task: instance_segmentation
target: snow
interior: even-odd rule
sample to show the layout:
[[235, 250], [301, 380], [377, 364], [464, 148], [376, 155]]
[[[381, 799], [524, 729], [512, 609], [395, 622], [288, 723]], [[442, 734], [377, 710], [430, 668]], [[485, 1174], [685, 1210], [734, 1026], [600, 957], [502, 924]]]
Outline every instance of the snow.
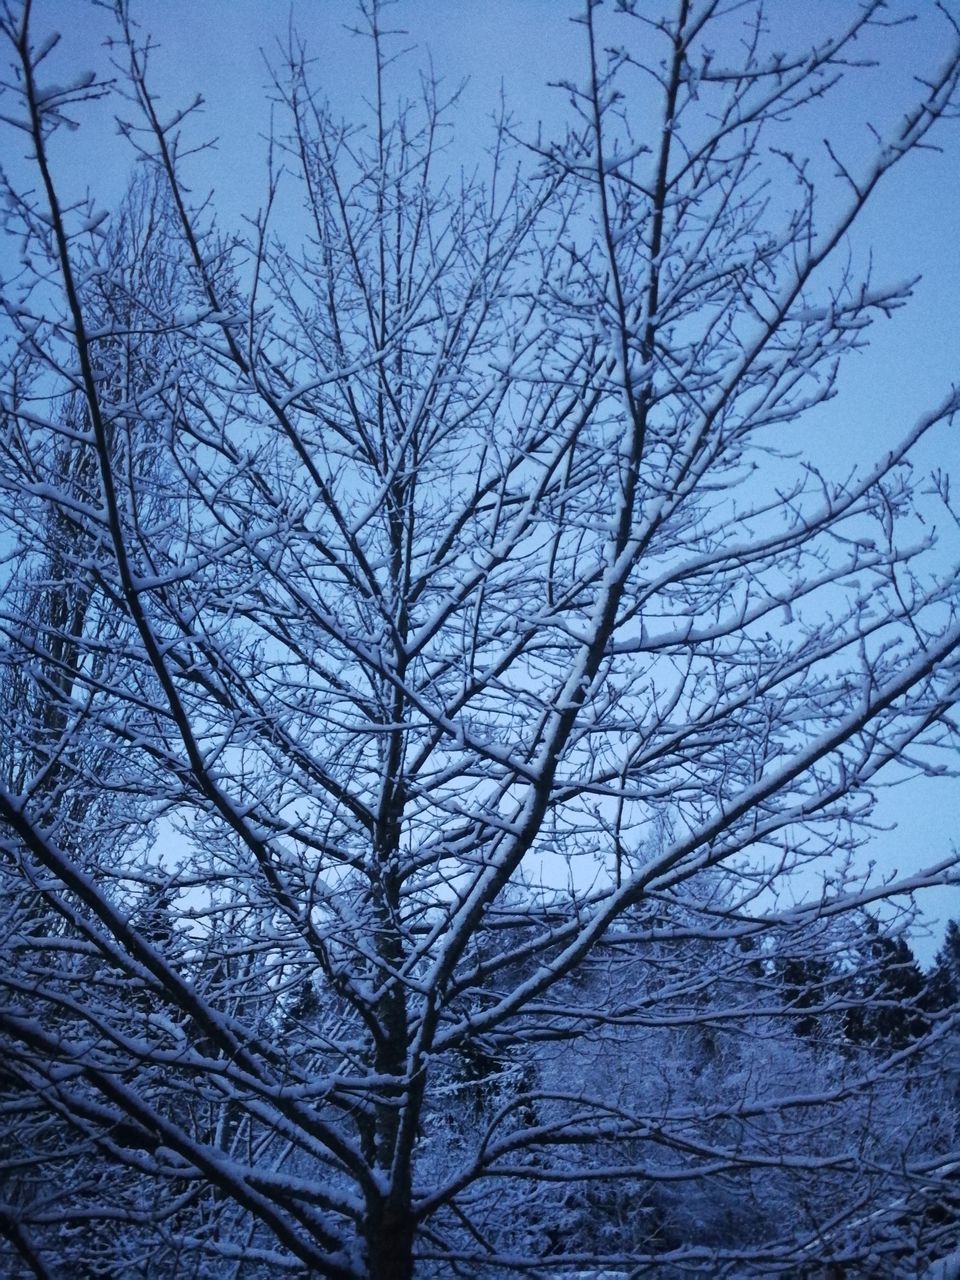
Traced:
[[917, 1280], [960, 1280], [960, 1249], [936, 1261], [918, 1275]]
[[51, 84], [36, 90], [36, 101], [38, 106], [44, 106], [59, 98], [69, 97], [90, 87], [96, 79], [96, 72], [90, 71], [81, 74], [70, 83], [66, 85]]

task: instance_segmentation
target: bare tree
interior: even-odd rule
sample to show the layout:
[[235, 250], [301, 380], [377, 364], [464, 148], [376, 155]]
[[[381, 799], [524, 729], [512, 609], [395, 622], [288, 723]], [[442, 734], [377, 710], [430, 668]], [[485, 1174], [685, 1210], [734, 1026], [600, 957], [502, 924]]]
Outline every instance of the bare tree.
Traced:
[[[23, 767], [0, 792], [5, 868], [60, 916], [78, 947], [46, 946], [30, 987], [5, 985], [0, 1020], [36, 1106], [97, 1149], [117, 1188], [77, 1214], [76, 1229], [103, 1216], [162, 1250], [150, 1274], [302, 1274], [396, 1280], [416, 1274], [497, 1276], [605, 1266], [784, 1272], [828, 1258], [887, 1266], [891, 1206], [928, 1200], [955, 1157], [950, 1130], [927, 1135], [923, 1105], [902, 1106], [904, 1076], [930, 1062], [952, 1019], [938, 1012], [901, 1048], [816, 1055], [793, 1025], [842, 1026], [844, 1001], [809, 963], [800, 996], [773, 987], [785, 961], [814, 961], [851, 911], [944, 881], [949, 861], [876, 886], [852, 875], [850, 828], [867, 818], [879, 771], [949, 745], [958, 692], [957, 578], [930, 569], [931, 533], [916, 537], [913, 449], [960, 408], [954, 389], [882, 456], [839, 478], [793, 456], [792, 424], [832, 395], [837, 362], [911, 292], [858, 278], [844, 257], [848, 235], [884, 177], [953, 113], [960, 67], [956, 28], [941, 15], [953, 52], [865, 164], [827, 148], [831, 179], [801, 157], [803, 115], [857, 69], [860, 44], [883, 33], [883, 3], [843, 6], [849, 25], [795, 54], [776, 52], [760, 5], [697, 0], [584, 8], [584, 68], [566, 85], [572, 120], [565, 138], [520, 147], [502, 121], [487, 181], [435, 177], [446, 110], [436, 81], [393, 111], [381, 5], [360, 6], [374, 71], [365, 126], [342, 123], [311, 82], [307, 51], [292, 37], [272, 82], [278, 107], [264, 204], [246, 237], [225, 234], [187, 185], [190, 113], [162, 119], [148, 79], [148, 46], [118, 0], [122, 130], [165, 193], [165, 218], [137, 225], [166, 283], [112, 270], [103, 220], [59, 197], [48, 141], [106, 82], [44, 86], [50, 48], [31, 39], [31, 4], [5, 3], [0, 24], [12, 61], [4, 119], [32, 149], [34, 187], [7, 186], [8, 222], [22, 238], [22, 271], [7, 283], [0, 486], [17, 501], [3, 535], [8, 564], [65, 521], [83, 616], [76, 622], [25, 617], [19, 585], [3, 599], [6, 664], [29, 673], [55, 723], [20, 715]], [[662, 1195], [679, 1183], [711, 1202], [769, 1191], [804, 1214], [758, 1216], [751, 1239], [665, 1232]], [[47, 778], [76, 757], [57, 787], [120, 797], [128, 825], [163, 829], [152, 853], [76, 840], [53, 807]], [[703, 1079], [679, 1090], [642, 1062], [609, 1064], [618, 1038], [636, 1055], [687, 1054]], [[8, 1210], [9, 1236], [38, 1275], [59, 1264], [50, 1214], [26, 1235]], [[729, 1047], [747, 1037], [769, 1046], [770, 1071]], [[117, 377], [117, 353], [146, 350], [135, 377]], [[586, 1230], [599, 1187], [609, 1230]], [[953, 520], [945, 484], [923, 499]], [[631, 1193], [645, 1204], [641, 1228], [622, 1208]]]

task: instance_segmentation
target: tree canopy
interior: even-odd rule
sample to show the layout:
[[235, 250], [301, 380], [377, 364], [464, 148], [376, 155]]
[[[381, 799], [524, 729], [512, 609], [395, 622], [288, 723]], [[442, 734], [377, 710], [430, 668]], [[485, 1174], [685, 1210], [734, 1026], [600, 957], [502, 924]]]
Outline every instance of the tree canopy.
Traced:
[[[828, 1262], [879, 1275], [956, 1247], [955, 989], [932, 997], [903, 937], [913, 894], [953, 877], [956, 855], [881, 881], [861, 873], [855, 854], [882, 778], [905, 768], [936, 773], [956, 741], [960, 617], [948, 475], [923, 473], [919, 453], [947, 433], [960, 405], [956, 385], [850, 470], [818, 465], [805, 448], [804, 426], [835, 394], [839, 365], [912, 291], [859, 272], [850, 246], [870, 202], [910, 153], [933, 145], [957, 113], [960, 39], [948, 10], [935, 15], [944, 44], [891, 132], [873, 131], [869, 152], [804, 134], [803, 121], [863, 68], [862, 47], [899, 32], [882, 0], [836, 5], [833, 30], [791, 52], [762, 4], [672, 0], [583, 6], [581, 60], [564, 84], [566, 128], [532, 136], [501, 111], [486, 172], [451, 175], [439, 160], [449, 104], [433, 76], [409, 102], [391, 89], [397, 43], [378, 0], [359, 5], [370, 74], [364, 119], [343, 120], [302, 37], [287, 32], [269, 71], [274, 106], [266, 200], [244, 226], [226, 226], [186, 175], [197, 143], [192, 111], [162, 109], [151, 86], [149, 41], [126, 0], [115, 0], [111, 71], [46, 82], [56, 43], [33, 36], [43, 4], [3, 0], [3, 125], [29, 154], [30, 179], [4, 174], [5, 224], [18, 252], [3, 280], [0, 467], [0, 804], [3, 1233], [23, 1274], [371, 1278], [635, 1273], [802, 1275]], [[138, 175], [112, 213], [62, 195], [52, 147], [95, 100], [109, 96]]]

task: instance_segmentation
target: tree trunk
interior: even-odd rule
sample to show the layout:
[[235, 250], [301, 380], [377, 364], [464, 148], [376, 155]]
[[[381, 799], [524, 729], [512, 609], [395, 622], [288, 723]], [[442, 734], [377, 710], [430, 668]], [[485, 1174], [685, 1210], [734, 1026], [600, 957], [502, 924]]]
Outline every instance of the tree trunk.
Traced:
[[367, 1235], [367, 1248], [369, 1263], [369, 1280], [412, 1280], [414, 1272], [413, 1247], [415, 1224], [413, 1217], [406, 1206], [394, 1206], [387, 1202], [371, 1215]]

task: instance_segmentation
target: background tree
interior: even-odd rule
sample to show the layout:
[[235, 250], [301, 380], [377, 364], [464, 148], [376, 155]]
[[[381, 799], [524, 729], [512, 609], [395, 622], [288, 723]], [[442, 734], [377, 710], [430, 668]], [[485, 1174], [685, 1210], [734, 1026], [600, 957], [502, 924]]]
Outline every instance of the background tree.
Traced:
[[860, 971], [852, 986], [858, 1002], [846, 1015], [846, 1035], [854, 1043], [878, 1043], [902, 1049], [912, 1040], [922, 1036], [929, 1026], [923, 1012], [927, 990], [925, 979], [906, 941], [901, 937], [893, 939], [887, 937], [876, 920], [867, 916], [862, 958], [858, 966]]
[[[5, 864], [48, 903], [100, 965], [82, 988], [9, 987], [0, 1016], [36, 1106], [94, 1142], [104, 1166], [136, 1180], [112, 1210], [127, 1236], [163, 1243], [157, 1269], [340, 1277], [518, 1273], [603, 1265], [782, 1271], [833, 1258], [860, 1268], [895, 1266], [889, 1207], [929, 1198], [952, 1159], [952, 1116], [932, 1132], [929, 1105], [905, 1106], [904, 1078], [947, 1035], [947, 1019], [873, 1055], [821, 1056], [790, 1028], [817, 1007], [778, 980], [802, 936], [877, 901], [943, 881], [948, 864], [875, 886], [851, 878], [845, 853], [881, 770], [949, 742], [958, 692], [956, 575], [933, 572], [910, 452], [953, 418], [960, 400], [953, 390], [882, 456], [839, 478], [791, 456], [791, 424], [831, 396], [837, 362], [910, 293], [857, 277], [846, 241], [881, 180], [954, 111], [960, 56], [955, 50], [865, 164], [827, 149], [834, 181], [801, 158], [803, 114], [855, 69], [860, 42], [883, 32], [880, 2], [844, 8], [845, 28], [794, 55], [781, 52], [758, 4], [727, 10], [710, 1], [583, 10], [584, 67], [569, 81], [570, 131], [517, 152], [502, 122], [487, 180], [434, 180], [445, 105], [429, 80], [418, 101], [390, 109], [390, 46], [379, 4], [360, 7], [371, 50], [370, 119], [343, 124], [311, 83], [306, 50], [292, 37], [273, 80], [278, 109], [264, 203], [246, 235], [226, 234], [188, 188], [189, 119], [163, 116], [148, 84], [148, 47], [118, 0], [123, 132], [165, 194], [169, 216], [144, 234], [164, 265], [164, 287], [113, 270], [101, 251], [104, 222], [59, 197], [49, 139], [105, 85], [90, 77], [49, 85], [29, 5], [5, 4], [0, 25], [11, 59], [5, 119], [32, 148], [34, 185], [7, 188], [8, 218], [24, 243], [22, 271], [5, 285], [2, 487], [18, 501], [5, 526], [9, 564], [20, 562], [59, 520], [69, 520], [76, 590], [94, 582], [100, 622], [67, 628], [69, 686], [56, 689], [56, 742], [27, 715], [20, 755], [48, 773], [77, 750], [84, 791], [120, 799], [123, 832], [167, 824], [151, 856], [69, 839], [45, 789], [14, 773], [0, 795]], [[437, 1142], [469, 1069], [494, 1076], [479, 1123]], [[18, 605], [3, 633], [8, 667], [28, 666], [49, 642]], [[642, 1064], [669, 1044], [690, 1063], [681, 1089], [608, 1053], [624, 1035]], [[802, 1209], [743, 1221], [724, 1206], [768, 1202]], [[152, 353], [133, 379], [113, 376], [114, 351]], [[34, 1269], [62, 1262], [53, 1235], [23, 1255]], [[711, 1223], [668, 1194], [676, 1185], [695, 1187]], [[91, 280], [132, 305], [104, 316]], [[642, 1220], [622, 1212], [622, 1194], [642, 1187]], [[771, 1051], [758, 1061], [740, 1047], [748, 1036]], [[80, 495], [57, 468], [66, 450]], [[944, 483], [924, 499], [945, 509]]]
[[953, 919], [948, 921], [943, 942], [937, 953], [929, 982], [931, 1003], [935, 1009], [940, 1010], [955, 1007], [960, 999], [960, 925]]
[[[54, 426], [46, 440], [12, 431], [5, 443], [7, 455], [17, 458], [20, 482], [7, 485], [5, 511], [19, 533], [9, 557], [0, 615], [5, 642], [0, 669], [3, 783], [11, 792], [30, 797], [36, 820], [104, 887], [110, 901], [130, 911], [146, 938], [176, 950], [177, 934], [162, 923], [162, 883], [141, 861], [147, 811], [129, 801], [128, 778], [118, 759], [116, 734], [88, 731], [90, 688], [108, 685], [115, 670], [110, 654], [130, 638], [115, 594], [97, 570], [97, 536], [85, 518], [98, 493], [94, 457], [81, 443], [90, 421], [84, 396], [70, 391], [54, 401]], [[3, 1060], [3, 1202], [16, 1244], [39, 1275], [52, 1245], [59, 1266], [92, 1275], [110, 1275], [138, 1252], [131, 1217], [149, 1219], [143, 1187], [117, 1154], [140, 1145], [144, 1134], [122, 1120], [107, 1128], [94, 1103], [94, 1122], [82, 1107], [62, 1110], [57, 1101], [57, 1061], [42, 1048], [14, 1041]], [[84, 303], [104, 332], [96, 354], [96, 379], [114, 395], [132, 397], [160, 377], [166, 352], [153, 327], [160, 300], [178, 293], [173, 261], [165, 249], [170, 226], [166, 191], [151, 174], [140, 173], [110, 223], [75, 250], [84, 264]], [[29, 1009], [48, 1036], [85, 1036], [86, 1019], [75, 1008], [96, 988], [127, 1033], [154, 1008], [151, 999], [128, 987], [122, 970], [103, 973], [104, 959], [76, 918], [77, 898], [58, 899], [36, 869], [17, 858], [4, 860], [4, 994], [23, 1014]], [[156, 463], [156, 442], [149, 424], [138, 421], [110, 433], [110, 459], [140, 486], [146, 486]], [[31, 361], [15, 358], [14, 375], [32, 375]], [[138, 1211], [121, 1209], [133, 1199]]]

